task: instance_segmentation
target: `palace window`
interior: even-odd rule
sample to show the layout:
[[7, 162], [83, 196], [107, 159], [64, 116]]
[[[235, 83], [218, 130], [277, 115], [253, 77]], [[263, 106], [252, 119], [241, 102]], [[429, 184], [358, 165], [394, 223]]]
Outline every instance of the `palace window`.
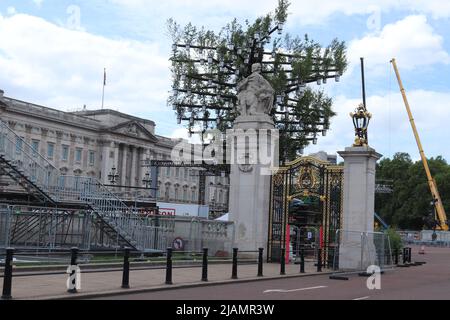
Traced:
[[22, 150], [23, 142], [22, 138], [18, 137], [16, 137], [16, 152], [17, 154], [21, 154]]
[[76, 148], [75, 155], [75, 162], [77, 163], [81, 163], [82, 159], [82, 148]]
[[39, 140], [32, 140], [32, 146], [33, 156], [37, 156], [37, 155], [39, 152], [39, 142], [40, 144]]
[[65, 145], [63, 145], [62, 148], [62, 158], [61, 156], [62, 161], [68, 161], [69, 155], [69, 146]]
[[47, 156], [49, 159], [53, 159], [54, 155], [54, 150], [55, 144], [50, 142], [48, 142], [47, 145]]
[[89, 164], [90, 166], [94, 166], [95, 164], [95, 152], [93, 151], [89, 151]]

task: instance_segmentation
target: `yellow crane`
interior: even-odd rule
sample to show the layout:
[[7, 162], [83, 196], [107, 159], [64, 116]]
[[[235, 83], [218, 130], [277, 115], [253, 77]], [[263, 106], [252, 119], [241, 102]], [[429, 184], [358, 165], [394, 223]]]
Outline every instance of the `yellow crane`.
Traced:
[[395, 59], [392, 59], [391, 62], [395, 71], [403, 98], [408, 114], [412, 128], [419, 150], [421, 157], [425, 170], [427, 176], [428, 182], [431, 192], [437, 215], [437, 220], [439, 224], [438, 230], [448, 231], [449, 227], [447, 223], [447, 219], [445, 210], [438, 190], [437, 185], [431, 174], [426, 156], [425, 155], [419, 135], [414, 120], [410, 107], [406, 94]]

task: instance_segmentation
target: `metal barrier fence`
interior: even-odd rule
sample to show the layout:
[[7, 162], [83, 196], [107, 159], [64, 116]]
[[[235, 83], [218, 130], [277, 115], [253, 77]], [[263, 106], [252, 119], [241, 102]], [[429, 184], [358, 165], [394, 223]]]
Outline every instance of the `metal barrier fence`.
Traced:
[[[93, 211], [79, 209], [77, 210], [20, 206], [2, 206], [0, 210], [0, 247], [6, 247], [11, 245], [17, 248], [24, 248], [40, 250], [54, 250], [68, 248], [75, 246], [85, 250], [112, 249], [119, 249], [124, 246], [117, 232], [111, 232]], [[135, 237], [143, 244], [147, 251], [158, 251], [163, 252], [170, 242], [169, 230], [147, 224], [140, 225], [141, 221], [134, 222], [132, 217], [129, 223], [137, 223]]]
[[0, 248], [5, 248], [10, 246], [10, 232], [11, 210], [8, 206], [0, 205]]
[[450, 231], [442, 231], [424, 230], [422, 231], [399, 231], [400, 236], [401, 235], [403, 243], [409, 245], [425, 246], [442, 247], [450, 247]]
[[162, 227], [168, 230], [168, 240], [169, 246], [174, 244], [174, 251], [193, 252], [200, 252], [203, 248], [207, 247], [212, 255], [220, 256], [223, 255], [231, 256], [232, 250], [234, 246], [235, 234], [235, 228], [234, 223], [230, 222], [214, 221], [197, 218], [184, 217], [151, 216], [147, 217], [149, 225]]
[[[84, 250], [116, 250], [127, 246], [119, 236], [118, 232], [111, 232], [103, 222], [93, 211], [80, 209], [76, 210], [22, 206], [0, 206], [0, 247], [13, 246], [17, 248], [25, 248], [39, 250], [54, 250], [78, 247]], [[229, 222], [212, 221], [195, 218], [175, 217], [149, 216], [147, 217], [129, 218], [129, 224], [134, 226], [134, 237], [146, 249], [142, 252], [158, 252], [163, 253], [167, 247], [174, 245], [176, 251], [201, 251], [204, 247], [208, 247], [213, 255], [222, 256], [230, 256], [234, 245], [234, 224]]]
[[379, 232], [365, 232], [341, 230], [337, 230], [336, 235], [336, 239], [337, 247], [334, 253], [333, 266], [333, 270], [347, 272], [365, 272], [369, 266], [377, 266], [382, 270], [393, 266], [394, 264], [389, 236], [387, 234]]

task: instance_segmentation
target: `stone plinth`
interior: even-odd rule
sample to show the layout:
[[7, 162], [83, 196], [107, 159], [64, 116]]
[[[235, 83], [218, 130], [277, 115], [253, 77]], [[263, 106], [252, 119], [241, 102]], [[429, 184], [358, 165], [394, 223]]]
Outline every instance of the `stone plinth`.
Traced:
[[[268, 174], [267, 166], [260, 164], [258, 160], [253, 157], [248, 160], [249, 164], [236, 164], [236, 160], [243, 162], [236, 153], [236, 145], [232, 144], [234, 152], [231, 155], [232, 159], [230, 183], [230, 221], [235, 222], [235, 247], [242, 251], [256, 251], [260, 248], [267, 249], [268, 235], [268, 216], [270, 197], [270, 186], [271, 178]], [[247, 143], [247, 149], [248, 153], [252, 154], [260, 149], [257, 137], [259, 130], [264, 129], [274, 129], [274, 121], [267, 115], [257, 115], [253, 116], [242, 116], [237, 118], [233, 129], [238, 130], [251, 130], [252, 134], [247, 131], [242, 137], [242, 132], [235, 132], [228, 137], [232, 143], [237, 138], [246, 140], [252, 143]], [[253, 141], [257, 141], [256, 145]]]
[[[341, 269], [356, 269], [365, 268], [372, 258], [370, 256], [374, 249], [372, 234], [374, 230], [375, 181], [376, 162], [383, 156], [370, 147], [351, 147], [338, 154], [344, 159], [344, 196], [343, 203], [342, 232], [340, 242], [339, 265]], [[368, 236], [363, 235], [368, 232]]]

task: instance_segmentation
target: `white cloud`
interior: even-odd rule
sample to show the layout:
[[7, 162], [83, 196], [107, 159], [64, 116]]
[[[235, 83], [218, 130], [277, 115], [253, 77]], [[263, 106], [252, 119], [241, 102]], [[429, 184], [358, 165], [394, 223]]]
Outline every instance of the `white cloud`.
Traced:
[[86, 105], [91, 108], [98, 108], [101, 103], [101, 93], [103, 77], [103, 68], [107, 67], [108, 77], [105, 104], [125, 112], [152, 118], [155, 111], [168, 110], [165, 106], [166, 94], [170, 86], [168, 58], [161, 54], [158, 44], [124, 40], [114, 40], [80, 31], [69, 30], [50, 23], [40, 18], [22, 14], [18, 14], [11, 17], [0, 18], [0, 71], [0, 86], [13, 97], [15, 90], [25, 95], [23, 99], [65, 110]]
[[9, 15], [13, 15], [17, 13], [16, 9], [14, 9], [16, 8], [11, 6], [7, 8], [7, 14]]
[[[291, 25], [322, 24], [333, 14], [358, 15], [370, 15], [376, 12], [384, 13], [393, 10], [429, 14], [435, 18], [445, 18], [450, 17], [450, 2], [441, 0], [340, 0], [303, 1], [293, 0], [289, 10], [292, 15]], [[220, 0], [168, 0], [157, 2], [150, 0], [110, 0], [111, 3], [133, 10], [138, 9], [141, 16], [153, 12], [166, 13], [183, 22], [190, 21], [196, 21], [198, 17], [202, 19], [201, 23], [211, 27], [211, 23], [204, 23], [210, 16], [220, 17], [226, 16], [227, 22], [234, 16], [251, 18], [262, 15], [273, 10], [277, 4], [277, 0], [261, 0], [256, 3], [252, 1], [230, 0], [226, 1]]]
[[420, 0], [342, 0], [338, 1], [332, 0], [323, 0], [321, 1], [292, 1], [291, 11], [298, 19], [297, 23], [310, 24], [322, 23], [332, 15], [338, 13], [349, 15], [359, 14], [368, 15], [378, 12], [383, 13], [392, 10], [399, 10], [424, 13], [429, 14], [436, 18], [445, 18], [450, 16], [450, 2], [438, 0], [430, 0], [426, 1]]
[[443, 47], [443, 37], [435, 33], [432, 27], [428, 24], [425, 16], [421, 15], [413, 15], [391, 24], [386, 25], [379, 34], [373, 35], [369, 35], [361, 39], [358, 39], [351, 42], [348, 50], [351, 63], [357, 64], [360, 56], [366, 58], [368, 67], [374, 67], [385, 66], [394, 57], [401, 61], [402, 67], [406, 69], [413, 69], [422, 66], [438, 63], [442, 63], [446, 64], [450, 63], [450, 57]]
[[[369, 128], [369, 144], [385, 156], [390, 158], [396, 152], [409, 152], [413, 159], [419, 159], [419, 154], [403, 101], [400, 92], [396, 91], [383, 95], [376, 95], [368, 97], [368, 109], [374, 115]], [[450, 118], [450, 109], [447, 104], [450, 99], [450, 92], [439, 92], [420, 90], [414, 90], [407, 94], [420, 136], [427, 156], [432, 157], [443, 155], [446, 159], [450, 159], [450, 150], [442, 143], [435, 143], [446, 141], [450, 135], [450, 126], [447, 125]], [[349, 115], [361, 101], [357, 99], [350, 99], [344, 96], [340, 96], [335, 99], [335, 110], [339, 115], [332, 120], [331, 129], [327, 137], [321, 137], [317, 146], [311, 146], [305, 151], [310, 152], [316, 152], [320, 150], [325, 150], [330, 153], [343, 150], [354, 142], [353, 124]]]

